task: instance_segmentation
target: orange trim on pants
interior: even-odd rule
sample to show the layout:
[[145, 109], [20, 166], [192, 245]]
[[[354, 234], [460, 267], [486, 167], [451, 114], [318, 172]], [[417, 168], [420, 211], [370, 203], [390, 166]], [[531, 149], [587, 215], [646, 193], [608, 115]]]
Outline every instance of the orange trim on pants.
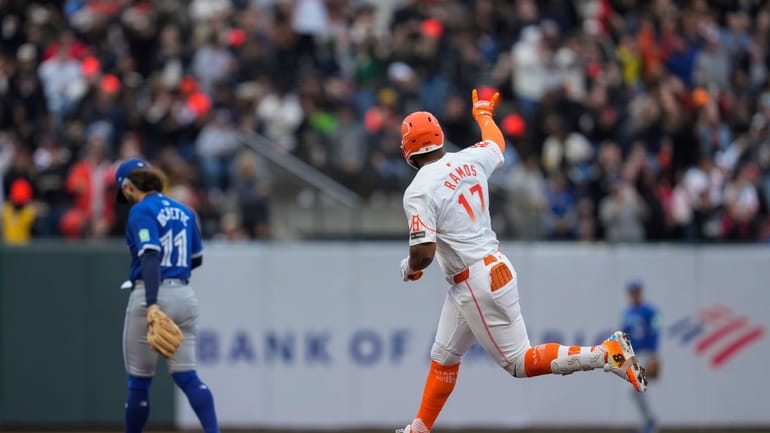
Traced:
[[[465, 268], [464, 270], [458, 273], [453, 276], [453, 282], [456, 284], [467, 280], [470, 276], [469, 268]], [[497, 258], [493, 255], [488, 255], [483, 258], [484, 264], [488, 266], [488, 265], [497, 261]]]

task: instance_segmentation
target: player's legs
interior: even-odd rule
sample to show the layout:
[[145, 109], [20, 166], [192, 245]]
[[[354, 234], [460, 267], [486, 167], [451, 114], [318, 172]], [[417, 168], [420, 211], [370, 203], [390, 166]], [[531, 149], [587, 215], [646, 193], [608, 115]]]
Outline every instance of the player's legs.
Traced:
[[460, 363], [462, 357], [476, 340], [462, 313], [453, 297], [448, 294], [445, 298], [441, 313], [439, 319], [434, 343], [431, 349], [431, 360], [443, 366], [452, 366]]
[[499, 364], [515, 377], [531, 377], [546, 374], [569, 374], [575, 371], [603, 368], [606, 363], [606, 350], [600, 346], [589, 347], [567, 346], [556, 343], [546, 343], [532, 348], [527, 334], [526, 327], [520, 308], [516, 272], [504, 254], [498, 253], [495, 261], [488, 264], [480, 262], [471, 266], [468, 279], [453, 286], [450, 292], [457, 301], [464, 317], [478, 342]]
[[169, 370], [175, 383], [185, 394], [191, 407], [196, 414], [205, 433], [219, 433], [219, 430], [212, 393], [206, 384], [199, 378], [195, 369], [196, 365], [195, 350], [199, 311], [198, 302], [193, 290], [189, 285], [164, 285], [159, 292], [158, 302], [161, 308], [177, 324], [184, 335], [185, 339], [176, 352], [168, 361]]
[[219, 429], [214, 404], [213, 396], [206, 384], [201, 381], [195, 370], [172, 373], [172, 377], [176, 384], [185, 394], [191, 407], [198, 418], [205, 433], [219, 433]]
[[650, 408], [646, 393], [637, 392], [632, 389], [632, 398], [643, 420], [643, 425], [639, 431], [643, 433], [653, 433], [656, 427], [656, 423]]
[[151, 348], [147, 343], [146, 335], [147, 331], [145, 295], [143, 287], [134, 288], [130, 295], [125, 317], [124, 326], [123, 343], [124, 361], [127, 372], [131, 375], [141, 377], [150, 377], [154, 376], [158, 353]]
[[454, 388], [458, 374], [461, 358], [475, 341], [473, 335], [459, 310], [450, 296], [446, 296], [437, 328], [436, 337], [431, 352], [431, 363], [427, 377], [421, 402], [417, 415], [408, 428], [411, 433], [425, 433], [430, 431], [444, 405]]
[[158, 354], [147, 345], [146, 338], [146, 320], [145, 295], [143, 289], [134, 289], [130, 295], [125, 316], [123, 338], [123, 350], [125, 367], [129, 375], [128, 380], [128, 390], [125, 407], [124, 427], [126, 433], [140, 433], [143, 429], [149, 416], [150, 409], [149, 392], [152, 378], [154, 374]]
[[125, 433], [141, 433], [148, 419], [150, 410], [149, 403], [149, 393], [152, 377], [140, 377], [129, 375], [128, 382], [128, 391], [125, 405], [124, 420], [124, 425]]
[[[643, 421], [643, 424], [639, 432], [646, 433], [651, 433], [655, 431], [656, 427], [655, 417], [653, 415], [646, 393], [641, 393], [634, 390], [632, 393], [632, 399]], [[648, 363], [649, 357], [647, 353], [638, 354], [640, 362], [644, 365]]]
[[187, 285], [168, 285], [164, 283], [158, 293], [158, 303], [161, 309], [177, 324], [184, 336], [184, 340], [172, 357], [168, 359], [169, 371], [173, 373], [177, 372], [195, 370], [196, 366], [196, 353], [195, 353], [199, 312], [198, 302], [191, 286]]

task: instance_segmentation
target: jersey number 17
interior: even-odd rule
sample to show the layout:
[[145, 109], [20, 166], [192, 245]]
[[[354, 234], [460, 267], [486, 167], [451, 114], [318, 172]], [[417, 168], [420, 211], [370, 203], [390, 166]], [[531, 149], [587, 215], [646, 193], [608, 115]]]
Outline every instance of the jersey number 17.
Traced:
[[[478, 195], [478, 200], [480, 201], [482, 213], [486, 211], [484, 196], [482, 186], [477, 183], [470, 187], [468, 191], [471, 198], [475, 195]], [[460, 193], [458, 199], [458, 203], [462, 205], [472, 220], [475, 221], [476, 219], [476, 215], [469, 201], [466, 197], [464, 193]]]

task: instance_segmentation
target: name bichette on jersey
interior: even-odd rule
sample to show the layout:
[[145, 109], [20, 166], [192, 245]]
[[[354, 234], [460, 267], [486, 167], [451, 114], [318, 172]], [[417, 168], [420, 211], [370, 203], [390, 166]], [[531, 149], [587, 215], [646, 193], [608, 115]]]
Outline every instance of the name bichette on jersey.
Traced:
[[477, 177], [477, 170], [475, 165], [471, 163], [466, 163], [457, 167], [452, 171], [448, 175], [448, 179], [444, 181], [443, 185], [449, 189], [454, 191], [459, 183], [463, 178], [470, 177]]
[[[161, 226], [165, 227], [169, 220], [176, 220], [181, 221], [184, 225], [186, 227], [190, 218], [182, 209], [174, 207], [162, 207], [156, 217]], [[164, 201], [164, 205], [169, 202]]]

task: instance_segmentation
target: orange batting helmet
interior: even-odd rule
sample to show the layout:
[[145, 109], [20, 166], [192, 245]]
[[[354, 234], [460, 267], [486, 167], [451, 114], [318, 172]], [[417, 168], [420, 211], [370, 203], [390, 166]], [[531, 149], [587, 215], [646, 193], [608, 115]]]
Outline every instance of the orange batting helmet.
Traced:
[[430, 112], [420, 111], [409, 115], [403, 120], [401, 130], [402, 135], [401, 146], [402, 154], [409, 165], [417, 169], [418, 168], [412, 160], [412, 156], [427, 153], [442, 148], [444, 141], [444, 133], [437, 119]]

